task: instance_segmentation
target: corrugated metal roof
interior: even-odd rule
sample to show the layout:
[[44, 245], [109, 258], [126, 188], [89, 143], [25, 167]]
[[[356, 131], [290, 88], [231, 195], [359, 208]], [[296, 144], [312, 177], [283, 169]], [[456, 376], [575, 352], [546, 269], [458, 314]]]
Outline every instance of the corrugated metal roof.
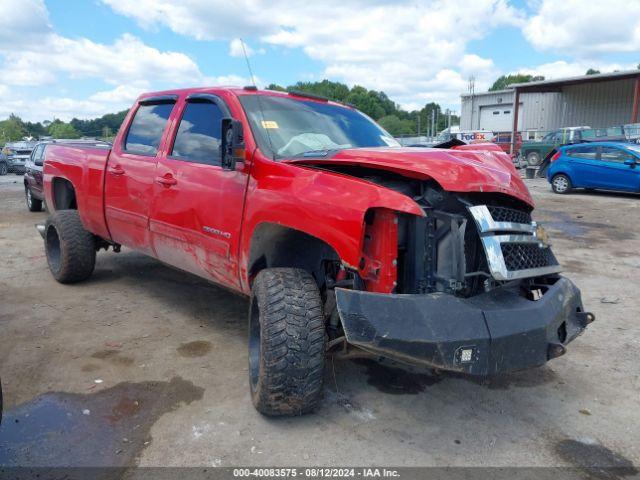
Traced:
[[592, 83], [629, 78], [640, 77], [640, 70], [631, 70], [629, 71], [625, 71], [617, 72], [586, 75], [565, 78], [536, 81], [514, 84], [508, 86], [512, 89], [518, 88], [522, 91], [527, 90], [534, 89], [538, 90], [539, 87], [559, 87], [584, 83]]

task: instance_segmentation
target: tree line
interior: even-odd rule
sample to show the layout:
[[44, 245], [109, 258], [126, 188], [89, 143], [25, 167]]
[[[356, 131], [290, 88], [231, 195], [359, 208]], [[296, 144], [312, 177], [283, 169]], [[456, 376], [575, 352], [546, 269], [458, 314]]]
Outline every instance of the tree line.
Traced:
[[68, 123], [57, 118], [52, 121], [34, 122], [23, 121], [19, 116], [12, 114], [6, 119], [0, 122], [0, 146], [8, 142], [21, 140], [26, 137], [31, 137], [35, 139], [46, 137], [73, 139], [87, 137], [111, 140], [124, 120], [128, 110], [107, 114], [93, 120], [82, 120], [74, 118]]
[[[435, 133], [448, 127], [449, 116], [440, 105], [434, 102], [427, 103], [421, 110], [406, 111], [394, 102], [382, 91], [369, 90], [361, 86], [356, 85], [350, 88], [346, 84], [325, 80], [318, 82], [301, 82], [285, 87], [275, 84], [270, 84], [267, 88], [271, 90], [286, 91], [299, 91], [322, 96], [332, 100], [352, 105], [376, 121], [392, 135], [428, 135], [432, 128], [432, 121], [435, 126]], [[459, 125], [459, 116], [451, 113], [451, 125]]]

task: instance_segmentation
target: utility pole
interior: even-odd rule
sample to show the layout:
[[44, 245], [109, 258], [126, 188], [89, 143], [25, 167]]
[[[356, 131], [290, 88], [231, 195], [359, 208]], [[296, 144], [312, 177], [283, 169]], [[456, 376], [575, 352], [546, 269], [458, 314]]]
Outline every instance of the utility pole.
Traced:
[[432, 112], [431, 118], [432, 116], [431, 123], [431, 137], [433, 138], [435, 135], [435, 108], [433, 108], [431, 114]]
[[417, 120], [417, 136], [420, 137], [421, 125], [421, 118], [420, 111], [418, 111]]
[[447, 113], [448, 119], [447, 123], [449, 131], [450, 134], [451, 132], [451, 110], [449, 109], [447, 109]]

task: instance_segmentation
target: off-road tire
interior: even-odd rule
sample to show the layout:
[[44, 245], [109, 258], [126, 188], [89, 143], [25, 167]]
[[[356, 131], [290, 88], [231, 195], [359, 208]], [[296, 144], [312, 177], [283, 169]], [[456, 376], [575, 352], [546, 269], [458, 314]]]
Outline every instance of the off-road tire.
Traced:
[[536, 166], [540, 165], [542, 159], [541, 158], [540, 154], [537, 152], [529, 152], [526, 156], [526, 161], [529, 166]]
[[0, 176], [4, 176], [8, 174], [8, 167], [6, 163], [4, 162], [0, 162]]
[[257, 276], [253, 284], [249, 316], [249, 374], [251, 396], [255, 408], [263, 414], [271, 416], [291, 416], [300, 415], [313, 411], [317, 406], [322, 393], [325, 353], [325, 330], [321, 296], [314, 278], [304, 270], [292, 268], [274, 268], [262, 270]]
[[91, 233], [84, 229], [77, 210], [61, 210], [56, 212], [47, 219], [45, 226], [45, 250], [47, 259], [52, 275], [58, 282], [68, 284], [82, 281], [90, 277], [94, 270], [96, 257], [95, 238]]
[[42, 209], [42, 200], [37, 200], [39, 199], [34, 198], [29, 187], [25, 186], [25, 194], [26, 202], [28, 209], [32, 212], [40, 212]]
[[554, 193], [561, 194], [565, 194], [570, 193], [573, 187], [570, 179], [567, 175], [559, 173], [553, 176], [551, 180], [551, 186]]

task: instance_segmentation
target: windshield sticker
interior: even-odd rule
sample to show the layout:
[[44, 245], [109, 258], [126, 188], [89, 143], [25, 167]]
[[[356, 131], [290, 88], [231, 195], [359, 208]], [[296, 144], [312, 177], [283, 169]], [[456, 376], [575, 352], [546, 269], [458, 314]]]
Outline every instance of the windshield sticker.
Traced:
[[261, 123], [263, 128], [266, 129], [278, 129], [279, 127], [276, 121], [268, 120], [262, 120]]

